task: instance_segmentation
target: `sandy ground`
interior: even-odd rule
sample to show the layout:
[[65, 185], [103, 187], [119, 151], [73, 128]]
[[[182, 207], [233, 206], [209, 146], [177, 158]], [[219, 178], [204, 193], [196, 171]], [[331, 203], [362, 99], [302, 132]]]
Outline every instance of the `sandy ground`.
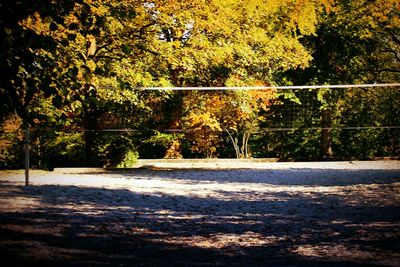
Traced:
[[198, 163], [194, 166], [178, 166], [169, 164], [154, 166], [150, 169], [139, 169], [126, 171], [78, 170], [61, 169], [53, 172], [35, 171], [31, 172], [31, 187], [23, 186], [24, 179], [22, 171], [0, 171], [0, 253], [2, 266], [265, 266], [400, 266], [400, 161], [376, 161], [369, 162], [279, 163], [238, 163], [231, 166]]

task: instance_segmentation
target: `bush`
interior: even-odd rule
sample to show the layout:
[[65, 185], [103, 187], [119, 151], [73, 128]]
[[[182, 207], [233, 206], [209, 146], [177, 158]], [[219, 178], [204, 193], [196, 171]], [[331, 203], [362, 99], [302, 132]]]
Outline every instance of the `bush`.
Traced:
[[132, 167], [136, 163], [139, 156], [138, 152], [134, 148], [133, 142], [129, 137], [121, 135], [122, 136], [117, 136], [113, 138], [108, 137], [107, 140], [100, 151], [103, 157], [104, 167], [119, 168]]
[[[69, 133], [57, 132], [55, 133], [49, 133], [42, 137], [42, 146], [44, 147], [43, 160], [42, 158], [43, 163], [41, 167], [52, 169], [55, 167], [68, 167], [85, 166], [85, 161], [84, 142], [83, 133]], [[35, 147], [32, 147], [32, 152], [35, 152]], [[34, 156], [34, 153], [31, 154]]]
[[124, 156], [122, 160], [119, 164], [116, 165], [116, 168], [126, 168], [133, 167], [137, 162], [137, 160], [139, 156], [138, 152], [133, 150], [128, 150]]

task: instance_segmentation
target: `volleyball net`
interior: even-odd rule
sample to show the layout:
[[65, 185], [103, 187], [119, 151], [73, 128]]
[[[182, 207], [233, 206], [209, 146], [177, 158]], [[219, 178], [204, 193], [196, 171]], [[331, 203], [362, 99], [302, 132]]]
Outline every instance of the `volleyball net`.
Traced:
[[127, 105], [118, 111], [104, 109], [96, 119], [95, 127], [90, 129], [78, 123], [58, 129], [41, 128], [33, 129], [31, 135], [32, 162], [39, 166], [50, 159], [58, 158], [54, 165], [73, 164], [77, 162], [85, 162], [82, 155], [88, 152], [88, 141], [93, 153], [98, 155], [97, 160], [103, 163], [116, 162], [129, 150], [135, 152], [131, 157], [148, 158], [236, 158], [274, 157], [285, 160], [352, 159], [368, 159], [380, 157], [398, 158], [400, 154], [400, 84], [362, 84], [354, 85], [278, 86], [236, 87], [191, 87], [167, 88], [163, 87], [131, 88], [145, 105]]

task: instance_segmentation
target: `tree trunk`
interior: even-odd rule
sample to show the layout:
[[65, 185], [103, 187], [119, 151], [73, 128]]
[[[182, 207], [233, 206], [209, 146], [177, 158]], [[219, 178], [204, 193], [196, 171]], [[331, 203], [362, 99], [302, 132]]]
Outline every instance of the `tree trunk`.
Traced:
[[240, 153], [238, 145], [238, 139], [233, 137], [231, 133], [227, 130], [229, 129], [225, 129], [225, 130], [228, 134], [233, 145], [235, 150], [236, 156], [238, 158], [240, 157]]
[[332, 152], [332, 142], [331, 131], [332, 123], [331, 114], [329, 110], [322, 110], [321, 119], [322, 134], [321, 135], [321, 158], [323, 159], [327, 159], [332, 158], [333, 153]]
[[245, 132], [242, 137], [241, 153], [241, 158], [246, 158], [246, 146], [245, 148], [246, 142], [246, 138], [247, 134]]
[[241, 145], [239, 145], [239, 140], [237, 136], [234, 137], [226, 128], [225, 130], [228, 134], [233, 145], [235, 150], [237, 159], [242, 158], [249, 158], [250, 154], [249, 156], [248, 142], [251, 134], [249, 133], [244, 133], [242, 137]]
[[96, 96], [95, 88], [87, 84], [86, 93], [86, 100], [88, 103], [84, 109], [84, 131], [85, 153], [85, 157], [86, 165], [93, 167], [97, 167], [99, 163], [98, 158], [98, 145], [97, 138], [98, 122], [97, 120], [98, 116], [98, 112], [97, 107], [93, 100]]
[[245, 158], [250, 158], [250, 156], [248, 146], [249, 139], [251, 134], [250, 133], [246, 133], [246, 137], [244, 143], [245, 141], [244, 148], [245, 146], [245, 150], [244, 152]]

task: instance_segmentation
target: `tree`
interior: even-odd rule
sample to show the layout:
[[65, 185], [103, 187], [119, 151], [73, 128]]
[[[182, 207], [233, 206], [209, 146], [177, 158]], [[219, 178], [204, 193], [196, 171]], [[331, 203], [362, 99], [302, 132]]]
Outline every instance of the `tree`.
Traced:
[[[251, 135], [257, 132], [259, 128], [259, 123], [266, 118], [261, 115], [261, 111], [266, 112], [272, 102], [275, 98], [275, 90], [253, 90], [249, 91], [243, 90], [235, 90], [237, 91], [213, 92], [206, 92], [202, 91], [189, 94], [185, 99], [184, 104], [184, 126], [188, 133], [188, 139], [193, 141], [192, 150], [196, 152], [204, 152], [208, 158], [217, 155], [218, 148], [222, 140], [221, 136], [224, 132], [228, 135], [235, 152], [237, 158], [249, 158], [251, 155], [248, 144]], [[251, 85], [250, 82], [246, 83]]]
[[[400, 77], [398, 72], [399, 66], [399, 16], [398, 12], [399, 6], [398, 1], [336, 1], [330, 12], [322, 16], [315, 35], [306, 36], [301, 40], [303, 44], [313, 50], [311, 65], [305, 69], [290, 70], [283, 73], [282, 77], [289, 80], [294, 84], [346, 84], [369, 83], [383, 83], [398, 82]], [[315, 119], [321, 122], [320, 127], [324, 128], [337, 125], [360, 126], [356, 121], [356, 113], [348, 110], [355, 107], [355, 102], [352, 98], [356, 92], [361, 93], [366, 98], [374, 96], [383, 99], [388, 99], [380, 93], [371, 94], [366, 90], [353, 90], [323, 90], [315, 91], [314, 99], [318, 99], [320, 105], [315, 113]], [[365, 131], [353, 132], [349, 134], [333, 132], [329, 129], [323, 129], [320, 134], [320, 145], [321, 149], [320, 158], [333, 156], [330, 152], [333, 148], [333, 155], [340, 156], [343, 151], [339, 144], [351, 143], [342, 139], [362, 135]], [[378, 121], [372, 121], [372, 118], [377, 117], [370, 114], [370, 126], [383, 125]], [[380, 106], [390, 109], [391, 102], [381, 102]], [[392, 97], [396, 97], [396, 90], [386, 90], [386, 94], [392, 94]], [[367, 100], [374, 105], [366, 105], [371, 108], [377, 104], [375, 99]], [[355, 116], [353, 121], [347, 115]], [[308, 134], [305, 138], [315, 138]], [[377, 89], [370, 89], [374, 91], [381, 91]], [[353, 101], [353, 105], [348, 104]], [[352, 121], [352, 125], [347, 124]], [[348, 153], [345, 157], [349, 157]]]
[[147, 11], [146, 2], [130, 1], [114, 1], [110, 0], [98, 1], [86, 1], [74, 1], [71, 10], [56, 20], [50, 17], [45, 19], [39, 12], [35, 12], [20, 22], [24, 27], [33, 31], [41, 30], [43, 35], [51, 39], [55, 45], [54, 51], [47, 55], [54, 62], [55, 68], [45, 70], [58, 78], [52, 82], [54, 88], [52, 98], [54, 106], [65, 109], [66, 113], [77, 118], [82, 118], [80, 123], [85, 132], [86, 161], [90, 164], [98, 164], [97, 157], [98, 153], [96, 132], [99, 128], [98, 119], [106, 112], [124, 105], [140, 106], [140, 93], [134, 92], [131, 88], [140, 85], [146, 85], [150, 83], [161, 85], [168, 83], [161, 78], [154, 79], [143, 67], [145, 62], [141, 62], [141, 55], [146, 53], [147, 49], [144, 45], [147, 41], [148, 35], [147, 31], [153, 24], [151, 14]]
[[99, 128], [98, 121], [103, 114], [111, 111], [126, 115], [123, 120], [132, 115], [123, 112], [123, 106], [131, 105], [147, 110], [156, 105], [154, 99], [162, 99], [164, 94], [154, 94], [153, 104], [143, 105], [147, 97], [152, 94], [134, 92], [131, 88], [135, 86], [152, 85], [169, 85], [168, 80], [160, 76], [154, 77], [141, 56], [146, 53], [147, 31], [153, 23], [145, 1], [94, 1], [37, 1], [33, 4], [26, 1], [8, 2], [1, 5], [0, 33], [3, 41], [0, 55], [1, 63], [0, 67], [5, 78], [1, 79], [0, 90], [5, 109], [1, 114], [14, 111], [22, 118], [25, 125], [32, 125], [34, 121], [45, 121], [39, 99], [50, 98], [54, 106], [60, 111], [58, 115], [63, 119], [72, 118], [85, 130], [86, 152], [86, 160], [94, 165], [97, 157], [95, 132]]
[[[171, 82], [176, 86], [227, 86], [232, 80], [249, 81], [259, 80], [267, 84], [274, 84], [274, 72], [295, 68], [305, 68], [311, 59], [310, 53], [300, 42], [302, 36], [314, 34], [320, 12], [330, 7], [330, 1], [270, 1], [268, 5], [261, 1], [234, 1], [230, 0], [218, 1], [208, 1], [198, 0], [189, 2], [171, 1], [152, 1], [151, 7], [159, 40], [149, 44], [150, 50], [159, 52], [159, 55], [154, 55], [154, 62], [158, 62], [157, 66], [170, 77]], [[185, 120], [194, 128], [209, 124], [202, 130], [201, 141], [208, 140], [202, 147], [207, 147], [215, 152], [209, 145], [218, 143], [216, 137], [209, 130], [220, 131], [212, 126], [215, 121], [213, 115], [201, 112], [197, 114], [190, 112]], [[177, 98], [175, 114], [185, 112], [185, 108], [181, 110], [182, 103], [190, 103], [184, 99], [198, 99], [197, 93], [178, 93], [182, 95]], [[240, 102], [241, 94], [234, 94], [237, 98], [236, 102]], [[246, 132], [244, 140], [248, 140], [249, 136]], [[243, 81], [240, 85], [250, 85]]]
[[[55, 48], [55, 41], [45, 33], [52, 30], [44, 25], [49, 25], [50, 16], [57, 20], [71, 8], [71, 1], [60, 1], [56, 3], [52, 1], [22, 1], [12, 2], [9, 1], [1, 4], [0, 9], [1, 14], [0, 19], [0, 37], [2, 40], [2, 45], [0, 53], [0, 70], [2, 74], [2, 78], [0, 82], [0, 91], [2, 102], [9, 108], [8, 112], [16, 112], [23, 121], [25, 127], [33, 123], [34, 113], [29, 107], [36, 97], [49, 97], [55, 89], [54, 83], [55, 77], [53, 71], [55, 66], [51, 54]], [[29, 16], [32, 20], [27, 19]], [[41, 12], [42, 16], [38, 15]]]

